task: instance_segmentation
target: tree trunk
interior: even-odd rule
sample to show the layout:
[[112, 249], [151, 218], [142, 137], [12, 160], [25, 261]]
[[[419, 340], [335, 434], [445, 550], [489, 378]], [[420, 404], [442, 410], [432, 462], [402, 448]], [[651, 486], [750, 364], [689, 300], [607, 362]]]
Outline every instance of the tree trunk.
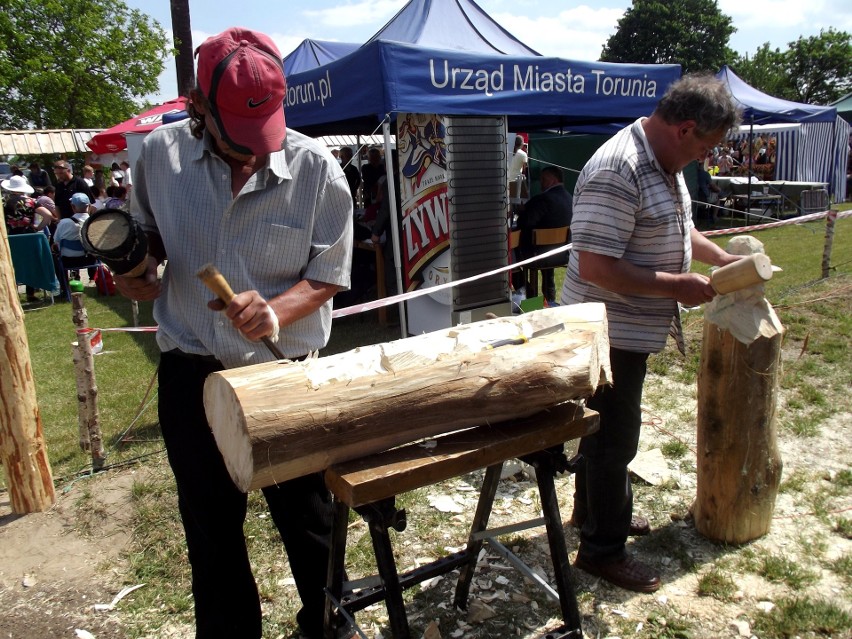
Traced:
[[28, 341], [24, 325], [24, 316], [18, 297], [5, 226], [0, 227], [0, 294], [6, 302], [0, 302], [0, 461], [4, 467], [13, 513], [20, 514], [43, 511], [52, 507], [56, 501], [52, 477], [36, 395], [35, 383], [28, 350]]
[[763, 286], [717, 297], [706, 309], [702, 353], [698, 381], [697, 422], [697, 496], [694, 507], [694, 518], [697, 531], [713, 540], [740, 545], [763, 535], [769, 530], [781, 475], [782, 463], [777, 447], [776, 409], [783, 328], [773, 310], [763, 297]]
[[[591, 395], [598, 385], [610, 381], [605, 310], [602, 304], [582, 304], [541, 310], [516, 317], [495, 319], [354, 350], [322, 359], [256, 365], [212, 374], [205, 384], [204, 401], [209, 421], [232, 478], [241, 490], [247, 491], [324, 469], [333, 463], [350, 460], [422, 438], [472, 426], [524, 417], [568, 400]], [[497, 341], [514, 339], [521, 333], [529, 339], [523, 343], [491, 347]], [[562, 326], [559, 331], [537, 336], [533, 332]]]
[[194, 62], [189, 3], [188, 0], [170, 0], [173, 36], [174, 45], [177, 52], [175, 59], [177, 83], [179, 95], [188, 96], [190, 91], [195, 85]]

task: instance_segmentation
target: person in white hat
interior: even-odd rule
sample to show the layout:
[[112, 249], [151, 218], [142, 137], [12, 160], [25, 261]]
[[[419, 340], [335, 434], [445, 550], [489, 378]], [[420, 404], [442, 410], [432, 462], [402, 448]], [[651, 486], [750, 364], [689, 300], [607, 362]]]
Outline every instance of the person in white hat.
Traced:
[[12, 175], [9, 179], [0, 182], [0, 186], [8, 194], [4, 194], [4, 216], [8, 235], [35, 232], [34, 224], [36, 203], [30, 196], [34, 192], [33, 188], [23, 176]]
[[[0, 183], [3, 190], [4, 204], [4, 219], [8, 236], [36, 232], [36, 202], [31, 196], [35, 190], [23, 176], [14, 175]], [[34, 287], [26, 286], [27, 302], [37, 301]]]

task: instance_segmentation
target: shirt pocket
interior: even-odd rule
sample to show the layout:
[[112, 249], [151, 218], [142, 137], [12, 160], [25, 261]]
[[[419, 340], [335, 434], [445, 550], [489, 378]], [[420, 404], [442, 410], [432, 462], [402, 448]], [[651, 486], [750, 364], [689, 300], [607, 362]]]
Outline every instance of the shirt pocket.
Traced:
[[279, 277], [293, 278], [298, 276], [303, 271], [310, 253], [310, 238], [306, 229], [275, 223], [259, 224], [256, 234], [255, 251], [253, 257], [260, 269], [269, 274], [275, 274]]

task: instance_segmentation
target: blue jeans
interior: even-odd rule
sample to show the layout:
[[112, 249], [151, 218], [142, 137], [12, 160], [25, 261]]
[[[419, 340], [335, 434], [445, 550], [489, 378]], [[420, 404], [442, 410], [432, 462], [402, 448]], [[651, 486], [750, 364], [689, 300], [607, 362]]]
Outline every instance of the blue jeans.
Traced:
[[[171, 351], [162, 354], [159, 372], [159, 417], [170, 464], [177, 483], [179, 504], [192, 572], [192, 587], [195, 609], [197, 639], [261, 638], [261, 610], [257, 588], [250, 566], [243, 530], [247, 507], [247, 495], [239, 491], [232, 481], [206, 419], [202, 399], [203, 383], [208, 375], [223, 368], [218, 361]], [[263, 489], [272, 519], [280, 532], [303, 606], [296, 617], [300, 627], [311, 638], [321, 638], [332, 511], [330, 495], [319, 472]]]
[[600, 387], [588, 402], [588, 407], [600, 413], [600, 427], [597, 432], [582, 439], [578, 450], [584, 459], [575, 477], [574, 520], [584, 522], [580, 534], [582, 540], [577, 554], [590, 561], [604, 561], [617, 558], [624, 554], [632, 516], [633, 497], [627, 467], [637, 453], [641, 424], [641, 400], [648, 355], [611, 348], [609, 356], [614, 380], [612, 386]]

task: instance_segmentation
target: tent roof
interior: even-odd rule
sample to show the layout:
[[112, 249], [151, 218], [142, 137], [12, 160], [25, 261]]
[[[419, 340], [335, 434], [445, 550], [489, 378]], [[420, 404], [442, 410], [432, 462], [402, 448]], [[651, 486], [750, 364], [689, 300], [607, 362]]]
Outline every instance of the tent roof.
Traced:
[[472, 0], [411, 0], [385, 25], [366, 44], [379, 40], [403, 42], [429, 48], [461, 50], [510, 55], [541, 55], [507, 32]]
[[338, 133], [374, 133], [385, 115], [391, 113], [436, 113], [448, 115], [508, 115], [511, 131], [628, 122], [642, 115], [649, 115], [669, 84], [681, 75], [679, 65], [644, 65], [584, 62], [539, 56], [511, 56], [462, 50], [433, 49], [397, 42], [374, 40], [349, 55], [318, 68], [289, 77], [285, 106], [288, 125], [309, 135], [326, 135]]
[[852, 93], [850, 93], [829, 105], [836, 108], [839, 115], [846, 121], [852, 122]]
[[305, 39], [291, 52], [284, 57], [283, 61], [286, 76], [315, 68], [349, 54], [361, 46], [361, 44], [332, 41]]
[[734, 98], [743, 108], [743, 120], [747, 122], [754, 118], [754, 124], [762, 124], [784, 122], [833, 122], [837, 114], [837, 109], [830, 107], [810, 105], [785, 100], [771, 96], [756, 89], [748, 84], [736, 75], [726, 64], [715, 76], [727, 83], [729, 90]]
[[99, 155], [116, 153], [126, 148], [125, 134], [134, 133], [146, 133], [151, 131], [161, 124], [165, 115], [184, 111], [186, 107], [186, 98], [180, 97], [155, 106], [138, 115], [101, 132], [87, 142], [87, 146], [95, 153]]
[[86, 144], [93, 136], [99, 133], [102, 129], [61, 129], [59, 130], [20, 130], [0, 131], [0, 156], [31, 155], [89, 152]]

